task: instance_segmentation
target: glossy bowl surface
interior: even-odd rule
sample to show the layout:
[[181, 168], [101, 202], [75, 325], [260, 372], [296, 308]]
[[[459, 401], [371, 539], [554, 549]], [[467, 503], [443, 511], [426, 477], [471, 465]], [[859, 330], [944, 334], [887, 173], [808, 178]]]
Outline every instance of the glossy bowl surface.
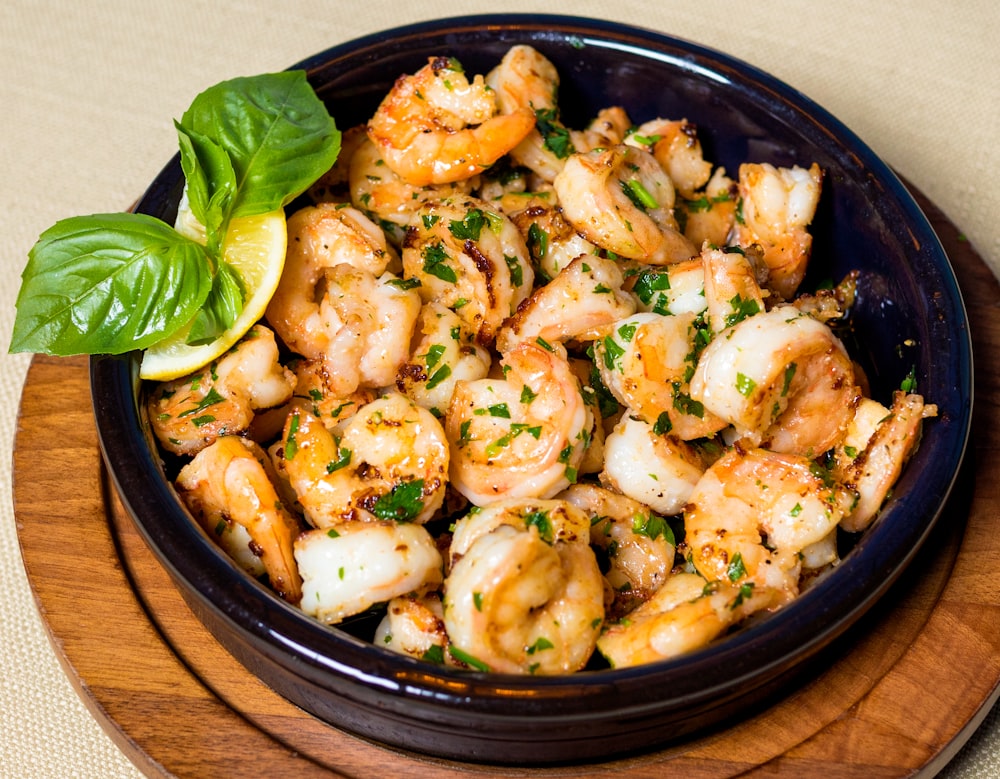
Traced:
[[[901, 574], [933, 526], [952, 487], [964, 453], [972, 405], [972, 356], [960, 291], [942, 247], [910, 194], [888, 167], [836, 118], [781, 82], [726, 55], [655, 32], [586, 19], [532, 15], [499, 15], [440, 20], [388, 31], [337, 46], [300, 63], [342, 129], [366, 120], [398, 75], [418, 69], [430, 55], [453, 55], [471, 72], [486, 73], [514, 43], [530, 43], [552, 60], [561, 73], [560, 103], [566, 124], [580, 127], [603, 106], [622, 104], [636, 122], [661, 116], [687, 119], [697, 125], [707, 158], [734, 173], [742, 160], [786, 165], [819, 163], [826, 173], [821, 204], [813, 224], [814, 254], [803, 290], [860, 270], [850, 349], [867, 372], [874, 396], [884, 402], [912, 370], [921, 393], [941, 411], [925, 425], [923, 441], [878, 520], [853, 546], [840, 567], [784, 609], [691, 656], [642, 667], [547, 678], [462, 673], [405, 658], [307, 618], [235, 568], [197, 528], [170, 487], [141, 410], [137, 355], [92, 359], [93, 401], [103, 453], [116, 488], [135, 524], [195, 612], [228, 650], [272, 688], [327, 722], [383, 744], [458, 760], [527, 764], [584, 761], [648, 749], [738, 717], [787, 685], [812, 657], [856, 622]], [[139, 203], [138, 209], [172, 223], [183, 182], [177, 158], [170, 161]]]

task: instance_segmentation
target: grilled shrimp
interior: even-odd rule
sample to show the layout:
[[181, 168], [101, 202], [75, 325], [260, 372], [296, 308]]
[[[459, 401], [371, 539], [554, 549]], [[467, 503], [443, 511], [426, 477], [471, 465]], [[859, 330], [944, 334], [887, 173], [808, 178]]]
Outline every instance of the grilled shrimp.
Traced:
[[577, 152], [588, 152], [597, 149], [603, 149], [624, 143], [633, 125], [626, 111], [620, 106], [610, 106], [599, 110], [597, 116], [593, 118], [583, 130], [570, 130], [570, 136], [574, 147]]
[[746, 318], [765, 311], [764, 294], [759, 282], [767, 277], [767, 271], [758, 254], [750, 250], [743, 252], [725, 251], [706, 247], [701, 253], [704, 278], [704, 292], [706, 303], [707, 319], [713, 333], [718, 333]]
[[565, 359], [555, 352], [536, 343], [521, 343], [502, 357], [503, 378], [461, 382], [456, 385], [445, 423], [452, 450], [450, 478], [453, 488], [480, 507], [503, 497], [550, 497], [575, 481], [594, 423], [590, 405], [583, 397], [578, 379]]
[[628, 667], [678, 657], [706, 646], [730, 628], [755, 612], [772, 607], [777, 601], [773, 590], [724, 582], [707, 583], [701, 576], [691, 573], [678, 573], [671, 576], [653, 597], [628, 614], [625, 619], [607, 626], [598, 640], [598, 650], [614, 668]]
[[[340, 422], [357, 412], [360, 408], [378, 397], [378, 391], [372, 388], [360, 388], [345, 396], [334, 391], [337, 382], [331, 374], [327, 363], [321, 360], [310, 360], [303, 358], [289, 364], [296, 377], [295, 393], [293, 401], [297, 406], [308, 408], [313, 415], [321, 419], [326, 427], [332, 429], [336, 428]], [[282, 428], [290, 410], [285, 407], [281, 421]], [[280, 436], [281, 431], [277, 430], [274, 436]]]
[[283, 506], [278, 496], [267, 456], [259, 446], [239, 436], [227, 435], [219, 438], [201, 451], [181, 469], [175, 483], [182, 500], [206, 532], [243, 568], [256, 577], [266, 572], [271, 586], [282, 598], [291, 603], [298, 603], [301, 597], [301, 581], [293, 553], [293, 543], [300, 530], [299, 523]]
[[789, 601], [798, 594], [802, 551], [828, 537], [850, 510], [855, 498], [853, 492], [818, 472], [813, 461], [802, 456], [759, 449], [742, 450], [736, 447], [717, 460], [698, 481], [684, 508], [685, 538], [691, 561], [699, 573], [709, 582], [749, 583], [756, 587], [773, 589], [780, 594], [780, 604]]
[[152, 429], [164, 450], [181, 455], [193, 455], [224, 434], [243, 434], [248, 430], [257, 411], [281, 405], [291, 397], [296, 382], [292, 372], [278, 364], [279, 355], [273, 332], [263, 325], [255, 325], [243, 338], [221, 357], [197, 373], [157, 385], [147, 400], [147, 410]]
[[605, 440], [605, 465], [600, 479], [617, 491], [651, 507], [657, 513], [668, 516], [680, 513], [705, 469], [706, 463], [700, 450], [669, 433], [661, 433], [656, 425], [625, 414]]
[[583, 668], [592, 653], [604, 618], [604, 586], [597, 562], [589, 543], [589, 520], [580, 510], [562, 501], [507, 501], [498, 507], [467, 516], [458, 522], [455, 537], [460, 545], [444, 587], [444, 621], [453, 647], [476, 668], [511, 673], [564, 674]]
[[326, 363], [333, 392], [346, 396], [360, 387], [383, 387], [391, 384], [406, 355], [406, 347], [421, 304], [417, 291], [405, 287], [388, 269], [399, 263], [380, 229], [356, 209], [326, 204], [297, 211], [289, 220], [289, 248], [280, 282], [264, 316], [287, 346], [300, 355]]
[[769, 311], [748, 317], [716, 337], [703, 351], [691, 382], [691, 395], [707, 409], [732, 425], [746, 447], [761, 446], [780, 452], [817, 456], [831, 447], [843, 436], [860, 396], [854, 375], [853, 365], [843, 345], [828, 326], [800, 312], [794, 306], [779, 306]]
[[690, 396], [689, 377], [694, 371], [698, 353], [696, 344], [701, 335], [693, 315], [683, 314], [669, 316], [652, 313], [638, 313], [620, 320], [601, 337], [594, 341], [594, 359], [604, 385], [635, 416], [683, 440], [691, 440], [712, 435], [727, 426], [726, 421], [708, 411]]
[[663, 518], [657, 515], [647, 506], [626, 496], [593, 484], [575, 484], [557, 496], [584, 511], [590, 519], [590, 544], [604, 551], [607, 556], [609, 567], [605, 575], [615, 594], [615, 613], [620, 614], [649, 599], [667, 580], [674, 565], [675, 545], [672, 530]]
[[686, 259], [697, 254], [697, 250], [679, 231], [673, 212], [675, 192], [669, 177], [649, 152], [628, 145], [618, 145], [607, 149], [575, 154], [568, 158], [554, 184], [565, 218], [593, 243], [620, 256], [655, 264], [665, 264]]
[[393, 171], [381, 157], [377, 146], [366, 135], [350, 159], [349, 173], [350, 199], [354, 206], [365, 213], [385, 230], [388, 237], [398, 246], [402, 241], [407, 226], [420, 206], [425, 202], [469, 193], [475, 179], [465, 179], [460, 181], [437, 185], [417, 186], [409, 183]]
[[557, 102], [559, 81], [559, 75], [552, 63], [534, 48], [526, 45], [517, 45], [508, 50], [498, 65], [486, 75], [486, 84], [496, 92], [498, 109], [505, 116], [527, 111], [537, 118], [535, 125], [509, 152], [514, 163], [531, 171], [543, 181], [552, 182], [563, 166], [567, 157], [574, 151], [569, 131], [559, 119]]
[[651, 312], [663, 315], [677, 315], [690, 314], [697, 317], [707, 309], [703, 260], [697, 257], [661, 267], [644, 266], [631, 276], [631, 290], [637, 298], [637, 310], [643, 312]]
[[399, 393], [392, 393], [365, 405], [343, 423], [338, 432], [332, 432], [306, 409], [297, 409], [290, 414], [286, 423], [276, 467], [289, 481], [308, 520], [314, 527], [327, 528], [354, 519], [390, 519], [416, 523], [427, 522], [443, 503], [449, 464], [449, 449], [441, 425], [433, 415]]
[[735, 221], [737, 205], [739, 201], [739, 187], [726, 173], [722, 167], [716, 169], [703, 189], [694, 193], [690, 199], [682, 199], [675, 210], [678, 222], [682, 223], [685, 236], [696, 246], [700, 247], [706, 244], [713, 246], [726, 246]]
[[474, 333], [480, 345], [491, 344], [501, 323], [516, 310], [517, 306], [531, 291], [534, 277], [523, 238], [510, 220], [483, 201], [472, 197], [459, 197], [424, 204], [410, 224], [402, 250], [405, 275], [420, 282], [419, 293], [424, 301], [436, 301], [454, 310]]
[[443, 608], [439, 593], [429, 592], [419, 596], [410, 594], [395, 597], [388, 602], [385, 615], [377, 627], [373, 640], [374, 644], [398, 653], [437, 663], [455, 665], [447, 649], [450, 644], [443, 618]]
[[442, 415], [448, 409], [456, 383], [463, 380], [471, 381], [487, 377], [493, 359], [489, 351], [476, 343], [474, 335], [455, 312], [439, 303], [432, 301], [423, 305], [415, 330], [409, 358], [399, 369], [396, 379], [397, 389], [425, 408]]
[[937, 413], [936, 406], [924, 404], [923, 396], [896, 391], [891, 410], [871, 399], [862, 399], [843, 439], [836, 448], [833, 477], [857, 493], [857, 503], [841, 522], [841, 527], [850, 532], [860, 532], [871, 524], [899, 476], [906, 461], [919, 444], [922, 420]]
[[476, 175], [505, 155], [531, 131], [535, 123], [534, 115], [530, 109], [518, 109], [506, 114], [497, 114], [495, 94], [478, 75], [470, 81], [459, 63], [450, 57], [429, 57], [428, 64], [414, 74], [401, 76], [368, 122], [368, 134], [388, 166], [405, 181], [416, 186], [454, 182]]
[[734, 223], [734, 238], [741, 247], [756, 243], [763, 247], [765, 260], [770, 270], [770, 285], [786, 299], [791, 299], [805, 274], [812, 245], [812, 237], [807, 229], [818, 206], [823, 175], [817, 163], [806, 169], [795, 166], [791, 168], [778, 168], [767, 163], [757, 164], [744, 163], [740, 166], [738, 183], [742, 217]]
[[712, 174], [712, 165], [704, 159], [696, 127], [685, 119], [671, 120], [657, 118], [641, 124], [625, 138], [624, 143], [648, 150], [666, 171], [678, 192], [685, 199], [693, 198], [695, 192], [705, 186]]
[[316, 529], [305, 532], [295, 540], [294, 553], [303, 582], [302, 611], [325, 623], [334, 625], [347, 617], [360, 613], [373, 606], [410, 593], [420, 594], [437, 588], [442, 583], [442, 559], [432, 537], [422, 525], [388, 520], [369, 521], [353, 520], [325, 529]]
[[483, 507], [471, 511], [455, 524], [449, 550], [449, 567], [453, 567], [473, 546], [477, 540], [504, 525], [509, 525], [523, 531], [534, 524], [542, 540], [550, 544], [555, 542], [576, 543], [588, 543], [590, 538], [590, 519], [585, 512], [571, 501], [562, 499], [520, 498], [502, 498]]
[[368, 142], [366, 126], [362, 124], [352, 126], [342, 132], [340, 148], [335, 164], [309, 188], [308, 193], [314, 203], [343, 203], [351, 199], [350, 170], [355, 154], [364, 143]]
[[636, 306], [634, 297], [623, 290], [624, 280], [620, 266], [612, 260], [591, 255], [585, 255], [575, 259], [550, 282], [536, 289], [528, 299], [519, 306], [515, 314], [505, 321], [497, 337], [497, 348], [502, 352], [509, 351], [516, 343], [524, 341], [535, 342], [539, 339], [549, 344], [562, 343], [572, 339], [591, 340], [603, 329], [620, 319], [631, 315]]
[[553, 279], [576, 258], [582, 255], [594, 255], [598, 253], [597, 247], [581, 235], [563, 216], [560, 208], [549, 201], [554, 199], [554, 192], [553, 198], [544, 200], [533, 194], [530, 202], [513, 205], [513, 198], [507, 197], [500, 203], [523, 235], [532, 259], [543, 278]]

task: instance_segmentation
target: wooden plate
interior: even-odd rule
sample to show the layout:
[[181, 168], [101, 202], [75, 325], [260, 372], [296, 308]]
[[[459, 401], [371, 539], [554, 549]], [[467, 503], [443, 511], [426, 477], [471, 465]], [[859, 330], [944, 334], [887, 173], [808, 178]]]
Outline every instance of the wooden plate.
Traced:
[[400, 777], [458, 776], [603, 776], [615, 771], [631, 777], [682, 775], [696, 779], [780, 773], [873, 779], [935, 773], [957, 752], [1000, 694], [1000, 409], [1000, 289], [990, 271], [937, 208], [920, 199], [955, 265], [971, 321], [977, 373], [973, 440], [961, 478], [933, 537], [905, 576], [861, 623], [833, 646], [793, 692], [724, 729], [649, 755], [597, 765], [527, 770], [440, 761], [368, 743], [326, 725], [278, 696], [237, 663], [194, 617], [121, 508], [102, 463], [91, 413], [86, 359], [35, 358], [22, 395], [13, 462], [15, 516], [27, 574], [57, 656], [85, 704], [126, 755], [148, 776], [211, 777], [389, 775]]

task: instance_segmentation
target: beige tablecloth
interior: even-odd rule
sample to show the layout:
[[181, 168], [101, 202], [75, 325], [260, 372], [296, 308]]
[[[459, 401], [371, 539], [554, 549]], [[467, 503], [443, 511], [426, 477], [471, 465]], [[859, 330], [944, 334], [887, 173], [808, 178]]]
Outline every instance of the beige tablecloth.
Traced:
[[[989, 179], [1000, 167], [1000, 47], [996, 44], [1000, 7], [995, 0], [944, 3], [927, 0], [842, 0], [823, 4], [785, 0], [672, 2], [668, 0], [556, 0], [525, 2], [363, 0], [346, 2], [236, 0], [84, 3], [5, 0], [0, 11], [0, 172], [3, 194], [0, 227], [2, 370], [0, 374], [0, 449], [9, 454], [13, 444], [17, 406], [29, 357], [7, 355], [18, 279], [33, 241], [43, 229], [65, 216], [127, 209], [177, 147], [173, 124], [198, 91], [225, 78], [281, 69], [306, 56], [360, 35], [421, 19], [501, 10], [560, 13], [609, 18], [652, 28], [718, 48], [773, 73], [832, 111], [946, 212], [995, 270], [1000, 269], [1000, 187]], [[124, 777], [138, 774], [83, 707], [58, 666], [31, 597], [16, 539], [9, 466], [3, 468], [0, 490], [0, 777]], [[956, 777], [1000, 776], [1000, 726], [994, 711], [943, 774]]]

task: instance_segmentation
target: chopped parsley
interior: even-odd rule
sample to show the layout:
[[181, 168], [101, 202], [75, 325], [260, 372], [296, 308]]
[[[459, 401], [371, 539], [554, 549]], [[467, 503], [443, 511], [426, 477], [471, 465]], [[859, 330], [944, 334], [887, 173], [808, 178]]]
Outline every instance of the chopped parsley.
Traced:
[[727, 569], [727, 575], [730, 581], [734, 583], [748, 574], [741, 554], [738, 551], [731, 560]]
[[603, 346], [603, 354], [604, 366], [609, 370], [623, 370], [620, 363], [622, 357], [625, 353], [625, 349], [619, 345], [615, 339], [610, 335], [604, 337], [601, 342]]
[[659, 207], [658, 202], [639, 179], [633, 178], [626, 181], [621, 182], [622, 191], [635, 206], [643, 211], [655, 209]]
[[556, 109], [536, 109], [536, 127], [543, 139], [543, 146], [559, 159], [565, 159], [577, 151], [571, 140], [569, 130], [559, 122]]
[[213, 405], [225, 401], [225, 397], [220, 394], [213, 386], [204, 397], [199, 401], [197, 405], [179, 414], [179, 418], [190, 416], [196, 414]]
[[749, 398], [756, 388], [757, 384], [753, 379], [738, 371], [736, 379], [736, 388], [739, 393], [745, 397]]
[[483, 228], [487, 223], [487, 218], [483, 211], [477, 208], [471, 208], [466, 214], [464, 220], [451, 220], [449, 226], [449, 231], [456, 239], [477, 241]]
[[728, 301], [732, 308], [732, 312], [724, 317], [724, 323], [726, 327], [730, 327], [760, 312], [760, 306], [757, 300], [753, 298], [744, 299], [738, 292], [735, 296]]
[[441, 242], [426, 245], [421, 254], [423, 261], [423, 271], [442, 280], [453, 284], [457, 282], [457, 275], [454, 269], [447, 264], [449, 257]]
[[420, 514], [424, 507], [423, 499], [424, 479], [416, 479], [408, 482], [404, 482], [393, 487], [391, 491], [380, 496], [371, 507], [371, 513], [380, 519], [402, 522], [411, 521]]
[[523, 517], [526, 528], [535, 527], [541, 539], [547, 543], [551, 544], [554, 539], [554, 531], [548, 511], [540, 510], [530, 512]]

